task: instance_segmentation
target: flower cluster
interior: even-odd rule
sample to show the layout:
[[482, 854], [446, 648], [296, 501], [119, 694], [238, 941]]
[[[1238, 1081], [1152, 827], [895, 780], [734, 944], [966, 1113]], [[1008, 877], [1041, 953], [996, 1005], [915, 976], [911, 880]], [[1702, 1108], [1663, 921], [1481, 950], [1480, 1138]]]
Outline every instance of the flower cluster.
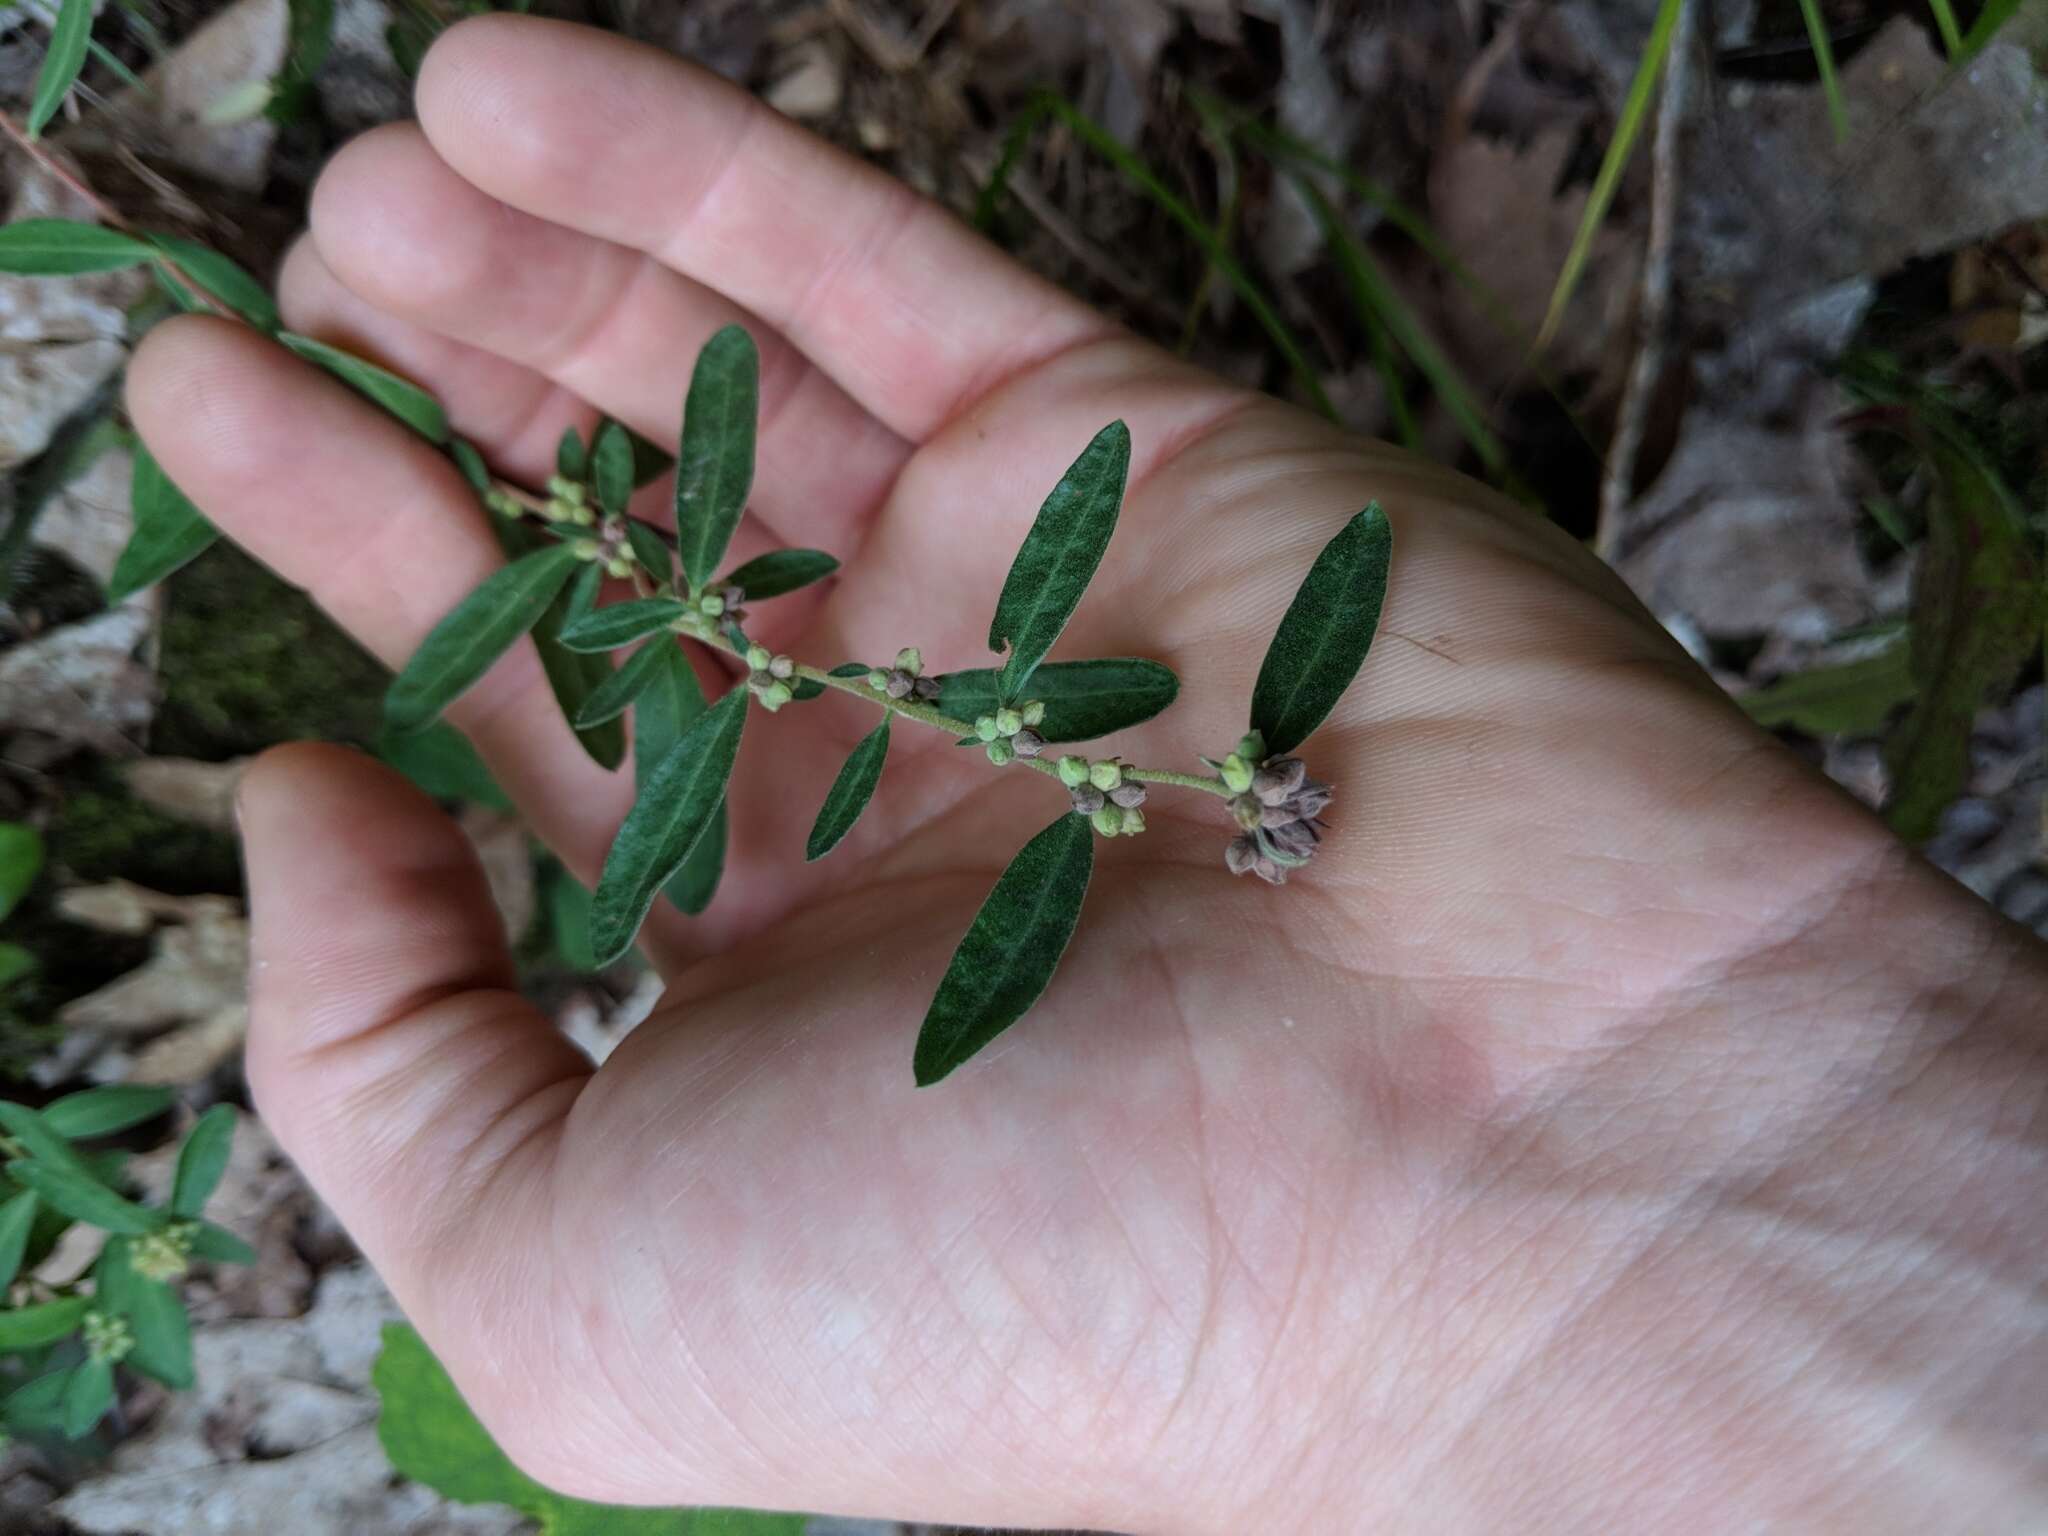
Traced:
[[82, 1321], [83, 1338], [89, 1358], [96, 1362], [117, 1364], [131, 1352], [135, 1341], [131, 1325], [123, 1318], [95, 1309], [86, 1313]]
[[892, 700], [912, 699], [921, 703], [935, 703], [941, 694], [937, 679], [923, 676], [921, 650], [910, 645], [899, 650], [893, 668], [869, 670], [866, 680], [871, 688]]
[[190, 1223], [176, 1223], [160, 1231], [146, 1233], [134, 1239], [129, 1256], [130, 1265], [136, 1274], [148, 1280], [167, 1282], [181, 1277], [187, 1272], [195, 1227]]
[[1149, 796], [1145, 784], [1125, 777], [1122, 764], [1113, 759], [1094, 761], [1073, 754], [1060, 757], [1056, 766], [1060, 781], [1069, 788], [1074, 812], [1088, 817], [1097, 832], [1106, 837], [1139, 835], [1147, 828], [1141, 808]]
[[773, 654], [765, 647], [751, 644], [744, 655], [749, 671], [747, 686], [764, 708], [773, 714], [793, 699], [794, 691], [790, 681], [795, 676], [795, 664], [789, 656]]
[[1307, 864], [1320, 844], [1321, 814], [1333, 796], [1332, 786], [1309, 778], [1303, 760], [1288, 756], [1266, 757], [1264, 739], [1255, 731], [1241, 740], [1236, 751], [1214, 767], [1233, 796], [1230, 805], [1241, 832], [1226, 849], [1226, 865], [1233, 874], [1253, 873], [1272, 885], [1284, 884], [1288, 870]]
[[1002, 707], [992, 714], [980, 716], [975, 723], [976, 736], [985, 743], [988, 759], [995, 765], [1004, 766], [1018, 757], [1032, 758], [1041, 755], [1046, 745], [1045, 739], [1036, 728], [1043, 720], [1047, 708], [1042, 700], [1031, 700], [1014, 707]]

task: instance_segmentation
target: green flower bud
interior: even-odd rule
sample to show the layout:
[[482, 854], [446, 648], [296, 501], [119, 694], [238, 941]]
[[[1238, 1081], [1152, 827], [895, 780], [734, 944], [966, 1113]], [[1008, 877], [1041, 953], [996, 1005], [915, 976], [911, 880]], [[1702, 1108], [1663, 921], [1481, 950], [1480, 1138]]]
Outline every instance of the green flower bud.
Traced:
[[914, 678], [922, 672], [922, 662], [921, 651], [915, 645], [899, 649], [895, 662], [896, 668], [909, 674]]
[[786, 683], [775, 681], [759, 691], [757, 696], [763, 706], [772, 714], [793, 700], [793, 691]]
[[723, 598], [716, 594], [707, 594], [699, 599], [698, 606], [700, 612], [709, 617], [716, 618], [722, 616], [726, 610]]
[[183, 1276], [187, 1270], [192, 1227], [190, 1223], [181, 1223], [161, 1231], [144, 1234], [134, 1239], [130, 1251], [130, 1267], [142, 1278], [154, 1281], [170, 1281]]
[[793, 659], [786, 655], [777, 655], [772, 658], [769, 664], [770, 674], [778, 679], [788, 679], [794, 676], [795, 666]]
[[878, 693], [889, 686], [889, 674], [885, 672], [879, 667], [869, 667], [868, 672], [868, 686]]
[[985, 749], [989, 761], [996, 766], [1005, 766], [1014, 760], [1016, 754], [1014, 749], [1007, 740], [997, 739], [988, 742]]
[[483, 500], [488, 509], [500, 515], [513, 518], [519, 517], [524, 509], [516, 498], [506, 492], [494, 489], [485, 493]]
[[117, 1364], [129, 1354], [134, 1344], [133, 1330], [126, 1320], [98, 1310], [86, 1312], [82, 1325], [82, 1333], [89, 1357], [94, 1361]]
[[985, 715], [978, 718], [975, 724], [976, 735], [985, 742], [993, 742], [1001, 735], [996, 717], [992, 715]]
[[1248, 794], [1233, 799], [1229, 805], [1238, 824], [1248, 832], [1262, 826], [1265, 809], [1255, 796]]
[[586, 539], [575, 540], [572, 547], [576, 558], [585, 561], [598, 561], [602, 556], [601, 548], [595, 541]]
[[1057, 761], [1056, 768], [1060, 781], [1069, 788], [1076, 788], [1090, 780], [1090, 765], [1086, 758], [1076, 755], [1064, 755]]
[[563, 519], [577, 526], [593, 526], [597, 520], [595, 511], [585, 504], [578, 503], [569, 505]]
[[1263, 761], [1267, 755], [1265, 739], [1260, 731], [1253, 729], [1242, 737], [1236, 748], [1236, 755], [1252, 763]]
[[1141, 834], [1146, 830], [1146, 823], [1142, 811], [1135, 809], [1123, 809], [1122, 814], [1122, 836], [1133, 836]]
[[1240, 753], [1232, 753], [1221, 765], [1221, 777], [1225, 786], [1235, 794], [1240, 794], [1250, 789], [1255, 773], [1251, 764]]
[[551, 497], [573, 504], [583, 503], [586, 499], [586, 489], [584, 485], [559, 474], [550, 477], [546, 484], [546, 488]]
[[1019, 711], [1013, 708], [1005, 707], [998, 710], [995, 717], [997, 731], [1000, 736], [1007, 737], [1013, 736], [1022, 729], [1024, 723]]
[[772, 660], [772, 653], [766, 648], [757, 644], [748, 646], [745, 657], [750, 670], [761, 671], [768, 669]]
[[1095, 830], [1104, 837], [1115, 837], [1123, 830], [1125, 812], [1112, 805], [1105, 805], [1093, 813], [1090, 819]]
[[630, 575], [633, 569], [633, 562], [623, 555], [615, 555], [606, 562], [607, 575], [617, 579], [622, 579]]
[[1042, 700], [1029, 700], [1022, 705], [1020, 712], [1022, 725], [1029, 727], [1035, 727], [1042, 723], [1046, 712], [1046, 706]]
[[1101, 760], [1090, 764], [1088, 777], [1091, 784], [1096, 788], [1106, 793], [1118, 787], [1122, 781], [1122, 770], [1115, 761]]

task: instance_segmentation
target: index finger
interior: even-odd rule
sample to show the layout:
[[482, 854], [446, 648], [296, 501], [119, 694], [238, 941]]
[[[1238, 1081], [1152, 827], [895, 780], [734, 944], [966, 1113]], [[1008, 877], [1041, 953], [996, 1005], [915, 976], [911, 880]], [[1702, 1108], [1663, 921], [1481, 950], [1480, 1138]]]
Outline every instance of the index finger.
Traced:
[[418, 91], [420, 123], [438, 154], [468, 181], [517, 209], [642, 251], [727, 297], [775, 327], [866, 409], [903, 437], [921, 442], [998, 383], [1074, 345], [1114, 333], [1109, 321], [1011, 261], [930, 200], [797, 126], [706, 70], [615, 36], [540, 18], [495, 14], [463, 21], [443, 35], [422, 67]]

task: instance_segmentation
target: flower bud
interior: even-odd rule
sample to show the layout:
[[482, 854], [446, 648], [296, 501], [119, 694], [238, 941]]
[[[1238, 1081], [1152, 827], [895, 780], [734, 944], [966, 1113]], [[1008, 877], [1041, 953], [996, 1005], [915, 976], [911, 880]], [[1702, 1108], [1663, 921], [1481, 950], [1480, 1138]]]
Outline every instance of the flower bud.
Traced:
[[794, 676], [795, 666], [793, 659], [786, 655], [777, 655], [772, 658], [767, 667], [772, 676], [780, 680], [785, 680]]
[[913, 696], [921, 702], [934, 703], [941, 697], [941, 686], [935, 678], [920, 676], [913, 681]]
[[564, 520], [578, 526], [593, 526], [596, 521], [596, 513], [588, 505], [580, 503], [568, 504]]
[[1024, 727], [1020, 712], [1013, 708], [1005, 707], [997, 711], [995, 717], [996, 727], [998, 735], [1005, 737], [1013, 736]]
[[82, 1321], [82, 1333], [88, 1356], [92, 1361], [117, 1364], [127, 1357], [134, 1345], [133, 1331], [126, 1319], [95, 1309], [87, 1312]]
[[726, 612], [723, 598], [716, 594], [705, 594], [699, 600], [698, 605], [700, 612], [709, 617], [718, 618]]
[[183, 1276], [188, 1270], [188, 1258], [193, 1228], [190, 1223], [178, 1223], [162, 1230], [141, 1235], [132, 1240], [128, 1262], [136, 1274], [147, 1280], [167, 1282]]
[[614, 555], [606, 563], [607, 574], [616, 579], [622, 579], [630, 575], [633, 569], [633, 563], [628, 557], [621, 555]]
[[1091, 822], [1096, 832], [1105, 837], [1115, 837], [1121, 832], [1124, 822], [1124, 812], [1118, 808], [1106, 804], [1091, 814]]
[[1232, 840], [1226, 849], [1226, 865], [1232, 875], [1241, 875], [1252, 870], [1259, 856], [1257, 844], [1249, 834], [1242, 834]]
[[506, 492], [494, 489], [485, 493], [483, 500], [488, 509], [505, 517], [516, 518], [523, 514], [524, 509], [516, 498]]
[[578, 560], [595, 562], [601, 558], [602, 552], [599, 545], [594, 540], [580, 539], [573, 543], [572, 548], [575, 556]]
[[756, 644], [748, 646], [745, 656], [748, 667], [755, 671], [765, 671], [771, 666], [772, 654], [766, 647]]
[[1143, 833], [1146, 829], [1146, 823], [1142, 811], [1135, 809], [1123, 809], [1122, 814], [1122, 836], [1135, 836]]
[[1017, 754], [1009, 741], [1002, 739], [996, 739], [988, 742], [985, 749], [990, 762], [997, 766], [1005, 766], [1014, 760]]
[[894, 700], [900, 700], [913, 693], [915, 680], [906, 672], [900, 669], [892, 669], [888, 675], [885, 691], [888, 697]]
[[1046, 713], [1046, 706], [1043, 700], [1031, 700], [1023, 703], [1019, 709], [1023, 725], [1029, 727], [1035, 727], [1042, 723]]
[[728, 584], [720, 590], [719, 595], [722, 599], [728, 612], [737, 611], [745, 602], [745, 594], [742, 588], [736, 585]]
[[793, 691], [786, 683], [779, 681], [771, 681], [758, 695], [761, 703], [771, 713], [776, 712], [793, 699]]
[[1267, 755], [1265, 739], [1260, 731], [1253, 729], [1242, 736], [1236, 748], [1236, 754], [1250, 762], [1258, 762], [1264, 760]]
[[1256, 770], [1251, 787], [1260, 800], [1267, 805], [1276, 805], [1293, 795], [1302, 785], [1306, 777], [1306, 765], [1300, 758], [1278, 758], [1270, 760]]
[[1091, 763], [1089, 770], [1089, 781], [1096, 788], [1106, 793], [1116, 788], [1122, 781], [1122, 773], [1119, 763], [1107, 760], [1101, 760]]
[[1062, 756], [1057, 763], [1057, 772], [1061, 782], [1071, 789], [1088, 783], [1090, 766], [1086, 758], [1072, 754]]
[[1301, 819], [1310, 820], [1321, 814], [1330, 802], [1333, 792], [1331, 785], [1310, 781], [1298, 789], [1289, 803]]
[[1225, 786], [1235, 794], [1241, 794], [1251, 788], [1255, 771], [1242, 755], [1234, 752], [1227, 757], [1220, 766], [1220, 776]]
[[1318, 839], [1313, 827], [1306, 821], [1297, 821], [1283, 827], [1266, 830], [1263, 834], [1269, 851], [1297, 863], [1304, 863], [1316, 852]]
[[1001, 735], [996, 717], [992, 715], [984, 715], [975, 720], [975, 733], [983, 742], [993, 742]]
[[1232, 799], [1230, 806], [1233, 815], [1239, 826], [1247, 831], [1255, 830], [1262, 825], [1265, 808], [1252, 795], [1241, 795]]
[[867, 686], [876, 691], [886, 691], [890, 682], [890, 673], [881, 669], [871, 669], [866, 675]]
[[1263, 805], [1258, 825], [1269, 830], [1291, 825], [1298, 822], [1302, 819], [1297, 810], [1288, 803]]
[[1036, 758], [1043, 751], [1046, 744], [1044, 738], [1033, 730], [1026, 728], [1018, 730], [1009, 740], [1019, 756]]
[[907, 646], [898, 651], [895, 661], [895, 667], [914, 678], [922, 672], [922, 660], [921, 651], [916, 646]]
[[582, 483], [559, 474], [550, 476], [545, 486], [550, 496], [573, 504], [580, 504], [586, 500], [586, 488]]
[[1102, 792], [1087, 784], [1082, 784], [1072, 790], [1071, 798], [1074, 809], [1079, 813], [1091, 816], [1106, 805], [1106, 799]]
[[1111, 802], [1128, 810], [1134, 810], [1146, 803], [1148, 796], [1146, 786], [1141, 783], [1127, 780], [1116, 787], [1109, 795]]

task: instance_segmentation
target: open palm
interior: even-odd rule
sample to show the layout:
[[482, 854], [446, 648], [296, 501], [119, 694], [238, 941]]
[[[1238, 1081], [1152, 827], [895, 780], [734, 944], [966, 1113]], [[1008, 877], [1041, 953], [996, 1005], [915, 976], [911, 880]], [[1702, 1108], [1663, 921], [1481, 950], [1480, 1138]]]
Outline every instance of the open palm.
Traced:
[[[479, 876], [440, 813], [380, 767], [324, 748], [274, 754], [244, 791], [258, 947], [250, 1067], [261, 1106], [511, 1452], [545, 1482], [611, 1501], [749, 1503], [987, 1521], [1213, 1530], [1344, 1529], [1324, 1500], [1414, 1491], [1467, 1412], [1448, 1403], [1534, 1350], [1530, 1270], [1572, 1274], [1563, 1242], [1497, 1245], [1572, 1167], [1581, 1129], [1607, 1144], [1672, 1120], [1632, 1048], [1677, 989], [1754, 946], [1877, 835], [1736, 716], [1609, 575], [1558, 532], [1471, 484], [1178, 363], [1023, 272], [930, 206], [691, 67], [604, 36], [523, 18], [461, 24], [426, 61], [420, 121], [363, 138], [327, 171], [281, 285], [290, 323], [424, 382], [506, 476], [544, 479], [560, 432], [604, 412], [672, 441], [691, 359], [714, 329], [741, 319], [763, 347], [760, 471], [734, 556], [808, 544], [845, 559], [834, 585], [757, 610], [756, 638], [826, 666], [918, 644], [934, 669], [987, 665], [986, 625], [1006, 567], [1044, 492], [1102, 424], [1123, 417], [1135, 442], [1130, 495], [1109, 557], [1055, 656], [1145, 654], [1181, 674], [1181, 704], [1113, 746], [1138, 762], [1183, 767], [1236, 741], [1266, 640], [1314, 552], [1369, 499], [1389, 510], [1397, 557], [1380, 639], [1359, 683], [1303, 754], [1337, 789], [1327, 850], [1284, 891], [1226, 875], [1227, 815], [1209, 797], [1155, 794], [1145, 836], [1103, 845], [1079, 935], [1043, 1004], [996, 1046], [933, 1091], [912, 1089], [911, 1042], [953, 943], [1015, 847], [1065, 807], [1057, 786], [901, 725], [876, 802], [837, 853], [806, 866], [805, 830], [871, 710], [840, 696], [751, 721], [731, 793], [732, 851], [717, 904], [695, 921], [660, 907], [644, 939], [673, 982], [661, 1008], [595, 1076], [520, 997]], [[225, 321], [166, 324], [135, 359], [131, 404], [158, 459], [221, 524], [395, 665], [497, 559], [490, 534], [452, 467], [331, 381]], [[633, 793], [582, 756], [524, 647], [453, 711], [540, 833], [588, 881]]]

